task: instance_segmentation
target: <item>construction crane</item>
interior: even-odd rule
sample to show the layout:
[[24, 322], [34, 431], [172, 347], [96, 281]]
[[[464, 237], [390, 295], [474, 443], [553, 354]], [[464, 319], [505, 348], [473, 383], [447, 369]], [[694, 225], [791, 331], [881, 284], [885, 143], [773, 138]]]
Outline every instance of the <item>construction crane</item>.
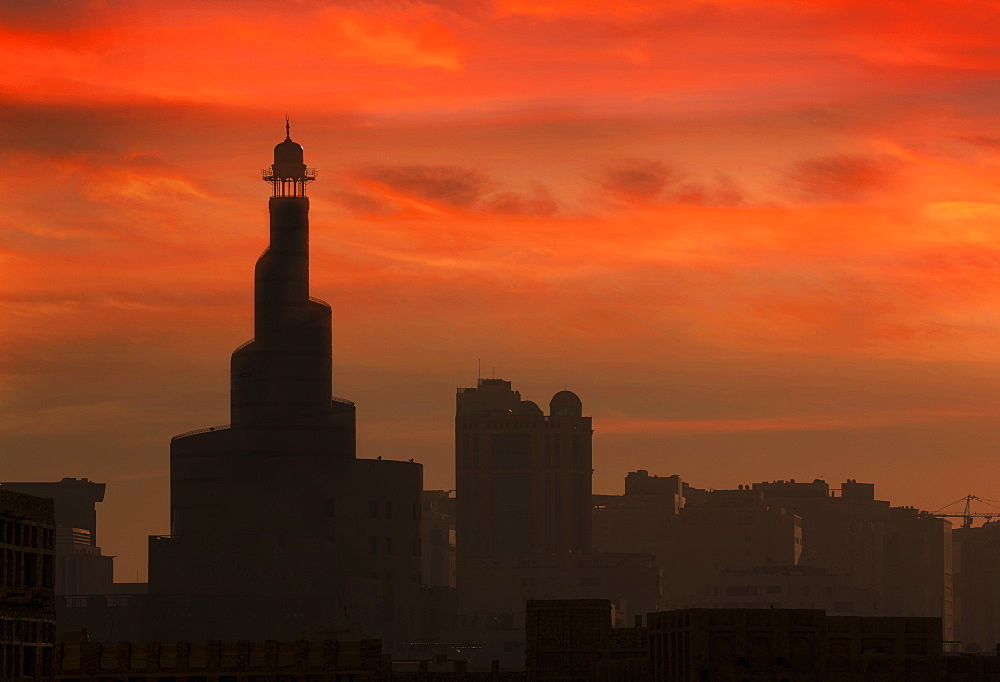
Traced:
[[[989, 520], [1000, 517], [1000, 507], [997, 506], [1000, 502], [994, 500], [990, 500], [970, 494], [966, 496], [946, 505], [940, 509], [929, 514], [932, 516], [943, 518], [959, 518], [963, 519], [962, 528], [970, 528], [974, 522], [974, 518], [983, 518]], [[998, 511], [976, 512], [972, 512], [971, 508], [971, 504], [973, 500], [984, 504], [997, 510]], [[944, 511], [964, 501], [965, 503], [963, 513], [949, 512]]]

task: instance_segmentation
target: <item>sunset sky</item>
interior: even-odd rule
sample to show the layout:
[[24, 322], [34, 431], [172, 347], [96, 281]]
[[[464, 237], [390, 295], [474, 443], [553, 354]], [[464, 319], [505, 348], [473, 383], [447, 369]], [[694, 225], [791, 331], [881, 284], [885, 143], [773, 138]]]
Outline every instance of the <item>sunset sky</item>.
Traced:
[[312, 292], [334, 306], [335, 394], [358, 402], [359, 456], [423, 461], [426, 488], [453, 488], [454, 389], [475, 384], [478, 363], [543, 406], [564, 386], [578, 393], [594, 423], [595, 492], [621, 492], [626, 472], [642, 468], [715, 488], [780, 478], [871, 481], [879, 498], [933, 510], [969, 493], [1000, 500], [1000, 4], [988, 1], [524, 0], [413, 2], [38, 0], [0, 4], [0, 468], [0, 480], [52, 480], [75, 475], [109, 483], [99, 538], [122, 580], [145, 579], [146, 535], [168, 532], [168, 441], [173, 433], [228, 422], [228, 354], [252, 334], [252, 268], [267, 239], [267, 187], [258, 177], [283, 133], [285, 112], [312, 168]]

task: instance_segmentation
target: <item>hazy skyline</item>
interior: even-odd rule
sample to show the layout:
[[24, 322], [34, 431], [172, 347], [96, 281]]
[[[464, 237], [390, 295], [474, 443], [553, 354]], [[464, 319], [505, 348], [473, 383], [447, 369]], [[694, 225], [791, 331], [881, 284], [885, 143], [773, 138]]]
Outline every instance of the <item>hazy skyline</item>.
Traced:
[[270, 3], [120, 2], [50, 1], [0, 8], [0, 156], [8, 173], [0, 191], [0, 460], [7, 480], [49, 480], [79, 475], [110, 484], [100, 509], [101, 545], [116, 561], [118, 580], [144, 576], [146, 535], [167, 532], [167, 443], [172, 434], [228, 421], [228, 354], [252, 334], [252, 265], [266, 243], [268, 187], [258, 179], [290, 113], [293, 135], [319, 173], [312, 195], [312, 294], [331, 302], [334, 318], [334, 393], [358, 402], [358, 456], [423, 461], [426, 488], [453, 488], [454, 387], [475, 385], [477, 362], [541, 405], [565, 386], [578, 393], [594, 425], [595, 492], [620, 492], [625, 472], [641, 468], [718, 488], [776, 478], [872, 481], [880, 498], [933, 509], [971, 492], [994, 500], [1000, 432], [999, 218], [1000, 7], [984, 2], [675, 2], [501, 2]]

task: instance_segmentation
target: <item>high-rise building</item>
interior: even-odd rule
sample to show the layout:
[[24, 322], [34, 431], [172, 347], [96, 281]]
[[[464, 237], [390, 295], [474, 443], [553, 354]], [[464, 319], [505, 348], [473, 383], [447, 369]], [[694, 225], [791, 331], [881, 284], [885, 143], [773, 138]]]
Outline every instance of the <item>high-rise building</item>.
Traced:
[[953, 531], [956, 638], [965, 652], [984, 652], [999, 651], [1000, 641], [1000, 521], [993, 520], [976, 527], [960, 527]]
[[311, 295], [309, 285], [309, 200], [305, 193], [316, 172], [305, 166], [302, 147], [287, 136], [274, 150], [274, 163], [261, 174], [273, 189], [269, 204], [271, 241], [255, 264], [254, 337], [233, 351], [231, 366], [231, 424], [200, 429], [174, 437], [170, 444], [171, 535], [150, 537], [150, 597], [178, 595], [177, 605], [162, 607], [172, 615], [160, 631], [150, 633], [160, 639], [262, 639], [308, 636], [351, 625], [385, 639], [414, 638], [421, 579], [420, 513], [422, 466], [412, 461], [362, 460], [355, 457], [355, 403], [332, 395], [331, 306]]
[[498, 379], [480, 379], [476, 387], [458, 389], [456, 421], [456, 483], [459, 572], [463, 562], [474, 557], [536, 553], [588, 552], [591, 545], [592, 426], [590, 417], [582, 416], [582, 401], [571, 391], [560, 391], [551, 399], [549, 415], [545, 415], [535, 402], [521, 399], [519, 392], [511, 390], [511, 382]]
[[463, 630], [505, 663], [521, 659], [525, 644], [525, 603], [534, 599], [610, 599], [622, 616], [656, 610], [660, 595], [660, 574], [650, 553], [594, 553], [591, 540], [592, 438], [591, 417], [584, 417], [581, 400], [573, 392], [560, 391], [551, 399], [548, 416], [533, 401], [523, 400], [507, 380], [482, 378], [475, 387], [457, 390], [456, 435], [457, 580]]
[[874, 485], [850, 479], [843, 482], [838, 490], [832, 490], [827, 482], [818, 479], [811, 482], [775, 481], [753, 484], [753, 490], [763, 493], [765, 501], [774, 502], [802, 517], [803, 547], [800, 564], [844, 576], [846, 585], [871, 595], [871, 600], [854, 604], [854, 614], [870, 615], [938, 617], [942, 619], [944, 640], [953, 640], [952, 551], [950, 523], [910, 508], [890, 506], [890, 502], [876, 499]]

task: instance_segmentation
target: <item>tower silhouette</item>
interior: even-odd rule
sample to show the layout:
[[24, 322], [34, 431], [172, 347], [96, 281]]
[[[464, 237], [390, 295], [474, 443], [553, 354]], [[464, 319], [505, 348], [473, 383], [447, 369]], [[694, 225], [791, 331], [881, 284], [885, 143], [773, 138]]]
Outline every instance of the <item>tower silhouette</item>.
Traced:
[[255, 263], [254, 337], [234, 350], [231, 361], [231, 424], [175, 435], [170, 446], [171, 535], [150, 537], [150, 594], [187, 596], [187, 607], [171, 609], [149, 633], [159, 639], [299, 637], [347, 625], [387, 640], [415, 635], [398, 613], [416, 613], [421, 581], [419, 520], [422, 465], [386, 459], [360, 460], [355, 457], [355, 404], [332, 395], [331, 307], [309, 293], [309, 201], [305, 189], [317, 174], [304, 164], [302, 147], [291, 139], [286, 120], [286, 138], [274, 148], [274, 163], [261, 174], [271, 185], [269, 245]]
[[254, 317], [255, 337], [237, 348], [231, 357], [231, 418], [234, 427], [279, 428], [290, 424], [325, 434], [322, 443], [327, 453], [354, 456], [354, 403], [332, 397], [331, 310], [329, 304], [309, 294], [309, 200], [305, 193], [306, 185], [316, 178], [316, 172], [304, 164], [302, 147], [290, 139], [286, 122], [286, 139], [274, 147], [274, 164], [262, 171], [262, 178], [272, 184], [272, 195], [269, 201], [270, 225], [270, 243], [258, 259], [255, 269]]

